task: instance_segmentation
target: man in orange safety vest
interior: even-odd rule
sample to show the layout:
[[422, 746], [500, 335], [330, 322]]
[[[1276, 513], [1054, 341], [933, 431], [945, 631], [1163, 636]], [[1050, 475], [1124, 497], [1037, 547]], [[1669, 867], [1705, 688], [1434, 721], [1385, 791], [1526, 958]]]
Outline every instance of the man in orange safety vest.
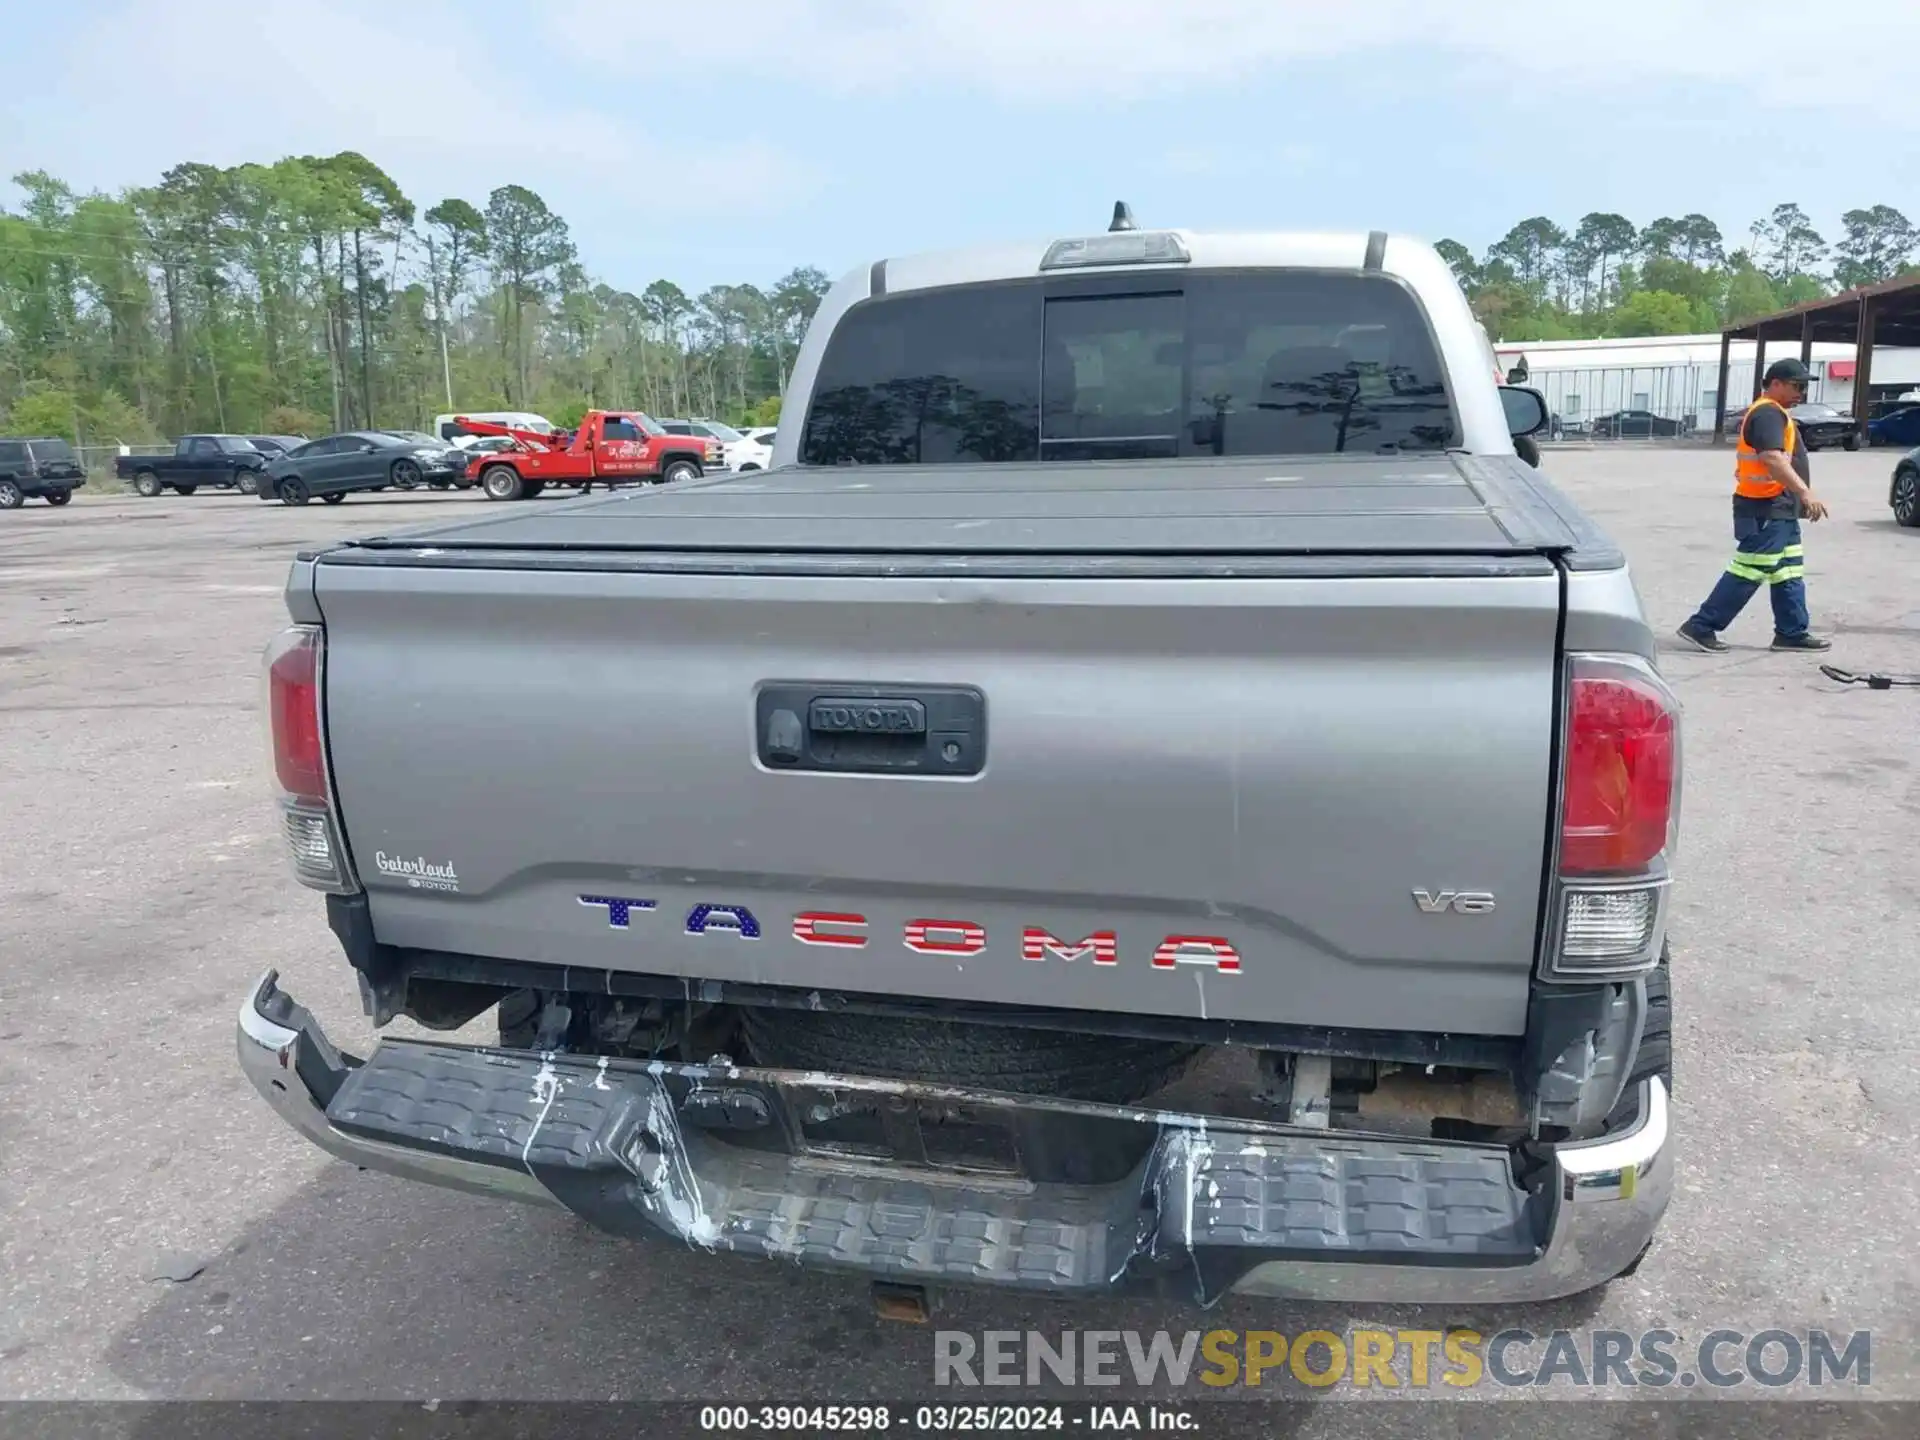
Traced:
[[1720, 636], [1764, 583], [1769, 589], [1774, 622], [1773, 650], [1825, 651], [1832, 643], [1811, 633], [1805, 593], [1801, 517], [1818, 522], [1828, 514], [1826, 505], [1812, 494], [1807, 449], [1790, 412], [1804, 400], [1810, 373], [1798, 359], [1783, 359], [1767, 367], [1763, 391], [1742, 416], [1736, 453], [1733, 516], [1737, 551], [1706, 601], [1677, 631], [1681, 639], [1699, 650], [1717, 653], [1729, 648]]

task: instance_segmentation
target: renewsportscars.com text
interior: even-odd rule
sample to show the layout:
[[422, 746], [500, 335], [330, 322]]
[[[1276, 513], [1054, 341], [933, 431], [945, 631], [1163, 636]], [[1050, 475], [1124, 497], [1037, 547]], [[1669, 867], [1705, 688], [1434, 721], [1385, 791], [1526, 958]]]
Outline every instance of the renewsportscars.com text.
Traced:
[[1716, 1329], [1694, 1339], [1666, 1329], [1531, 1332], [1354, 1328], [1346, 1332], [1194, 1331], [935, 1332], [934, 1383], [941, 1386], [1152, 1385], [1356, 1387], [1403, 1389], [1501, 1387], [1645, 1388], [1864, 1387], [1871, 1385], [1871, 1332]]

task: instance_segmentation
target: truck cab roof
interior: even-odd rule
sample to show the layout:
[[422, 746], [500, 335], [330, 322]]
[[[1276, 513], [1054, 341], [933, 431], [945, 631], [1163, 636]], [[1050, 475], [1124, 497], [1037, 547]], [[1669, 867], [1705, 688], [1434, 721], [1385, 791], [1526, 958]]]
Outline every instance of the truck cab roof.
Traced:
[[[1428, 242], [1384, 232], [1212, 232], [1175, 228], [1085, 235], [930, 250], [880, 259], [848, 273], [841, 283], [866, 276], [875, 294], [1039, 276], [1049, 271], [1095, 274], [1136, 273], [1142, 270], [1279, 269], [1347, 270], [1364, 268], [1387, 269], [1423, 260], [1445, 267]], [[1055, 247], [1104, 244], [1109, 258], [1078, 259]], [[1148, 258], [1131, 259], [1120, 246], [1127, 241]], [[1048, 252], [1057, 253], [1053, 267], [1047, 267]], [[1153, 258], [1157, 248], [1169, 258]]]

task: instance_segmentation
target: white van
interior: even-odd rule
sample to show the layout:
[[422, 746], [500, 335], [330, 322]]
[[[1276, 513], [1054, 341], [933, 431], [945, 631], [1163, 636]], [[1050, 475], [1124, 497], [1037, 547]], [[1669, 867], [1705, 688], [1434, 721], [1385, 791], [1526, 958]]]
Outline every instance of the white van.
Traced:
[[[557, 428], [544, 417], [531, 412], [461, 412], [469, 418], [550, 435]], [[456, 414], [443, 414], [435, 417], [432, 431], [436, 436], [462, 448], [468, 448], [476, 437], [458, 423]]]

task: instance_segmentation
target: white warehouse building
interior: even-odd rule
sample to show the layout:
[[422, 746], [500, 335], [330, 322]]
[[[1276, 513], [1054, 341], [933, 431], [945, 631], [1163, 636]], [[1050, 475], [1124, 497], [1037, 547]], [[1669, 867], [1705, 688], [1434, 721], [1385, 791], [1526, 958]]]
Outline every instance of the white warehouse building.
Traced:
[[[1684, 431], [1713, 431], [1722, 337], [1710, 334], [1586, 340], [1495, 343], [1499, 364], [1510, 372], [1524, 357], [1528, 372], [1527, 384], [1541, 391], [1561, 426], [1578, 429], [1596, 417], [1624, 410], [1650, 411], [1664, 419], [1678, 421]], [[1853, 403], [1855, 346], [1840, 342], [1815, 342], [1808, 365], [1814, 376], [1807, 398], [1847, 411]], [[1920, 348], [1879, 348], [1873, 354], [1872, 383], [1876, 398], [1887, 398], [1889, 387], [1920, 392]], [[1732, 341], [1727, 385], [1734, 414], [1754, 393], [1754, 342]], [[1799, 354], [1799, 344], [1769, 343], [1767, 362]]]

